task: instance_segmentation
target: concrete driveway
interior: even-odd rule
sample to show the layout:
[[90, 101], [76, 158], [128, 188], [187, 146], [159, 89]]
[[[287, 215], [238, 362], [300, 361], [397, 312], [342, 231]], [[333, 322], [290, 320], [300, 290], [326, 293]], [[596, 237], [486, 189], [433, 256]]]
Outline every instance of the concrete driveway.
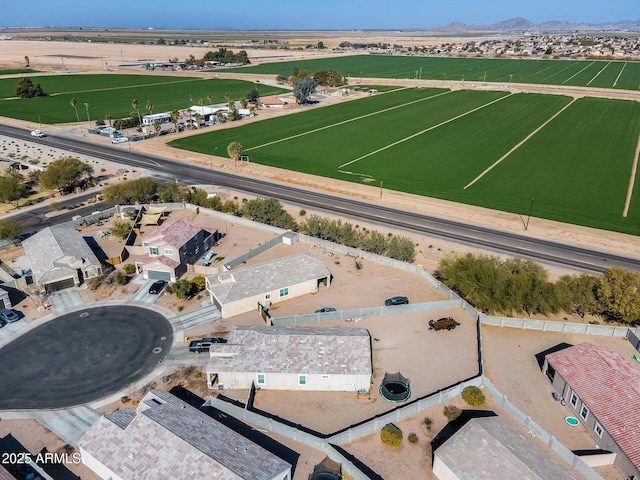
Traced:
[[173, 339], [172, 326], [163, 315], [147, 308], [128, 306], [102, 306], [79, 310], [58, 317], [26, 333], [0, 349], [0, 364], [2, 368], [2, 387], [0, 391], [0, 410], [25, 410], [69, 407], [104, 398], [121, 390], [150, 372], [164, 359], [171, 347]]

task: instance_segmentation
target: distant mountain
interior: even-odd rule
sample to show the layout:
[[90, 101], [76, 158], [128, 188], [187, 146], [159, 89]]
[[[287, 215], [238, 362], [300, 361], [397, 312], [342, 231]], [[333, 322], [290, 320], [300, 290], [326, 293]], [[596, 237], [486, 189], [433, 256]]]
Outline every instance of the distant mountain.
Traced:
[[469, 25], [457, 22], [434, 28], [426, 29], [430, 31], [451, 33], [456, 32], [464, 33], [469, 32], [526, 32], [530, 33], [537, 32], [561, 33], [581, 31], [613, 31], [617, 32], [624, 31], [640, 31], [640, 20], [636, 21], [631, 21], [627, 20], [618, 22], [599, 24], [592, 24], [576, 23], [565, 21], [548, 21], [537, 25], [522, 17], [519, 17], [494, 23], [490, 25]]

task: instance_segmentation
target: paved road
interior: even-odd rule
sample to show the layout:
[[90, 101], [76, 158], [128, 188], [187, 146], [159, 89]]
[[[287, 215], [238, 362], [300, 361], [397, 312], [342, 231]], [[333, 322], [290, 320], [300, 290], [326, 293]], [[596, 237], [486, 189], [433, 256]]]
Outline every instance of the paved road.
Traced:
[[146, 375], [165, 358], [171, 348], [173, 337], [172, 327], [165, 317], [149, 309], [129, 306], [103, 306], [76, 311], [54, 319], [19, 337], [0, 350], [0, 363], [2, 370], [0, 385], [0, 410], [25, 410], [69, 407], [97, 400], [118, 392]]
[[169, 179], [177, 178], [197, 184], [214, 182], [218, 185], [225, 186], [265, 197], [272, 196], [282, 201], [308, 208], [404, 229], [409, 232], [443, 239], [499, 253], [505, 253], [561, 266], [575, 268], [594, 273], [599, 273], [613, 266], [619, 266], [634, 270], [640, 270], [640, 258], [610, 253], [512, 233], [461, 222], [391, 208], [343, 197], [221, 171], [213, 172], [207, 168], [146, 154], [123, 152], [108, 145], [100, 145], [81, 140], [51, 135], [41, 139], [31, 137], [27, 130], [0, 124], [0, 134], [36, 141], [50, 146], [74, 151], [82, 154], [98, 156], [107, 160], [150, 170], [158, 177]]

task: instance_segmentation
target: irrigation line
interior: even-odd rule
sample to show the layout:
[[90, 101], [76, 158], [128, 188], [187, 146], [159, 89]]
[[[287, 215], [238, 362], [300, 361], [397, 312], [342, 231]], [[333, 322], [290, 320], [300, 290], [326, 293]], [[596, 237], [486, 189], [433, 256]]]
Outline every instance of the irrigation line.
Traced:
[[610, 61], [591, 79], [586, 85], [587, 86], [588, 86], [604, 71], [612, 62]]
[[575, 97], [573, 100], [557, 112], [520, 142], [511, 149], [504, 155], [485, 170], [473, 180], [464, 187], [463, 190], [471, 186], [479, 180], [486, 174], [499, 164], [511, 154], [526, 142], [559, 115], [576, 101]]
[[627, 217], [628, 212], [630, 205], [631, 200], [634, 187], [635, 180], [637, 169], [638, 160], [640, 155], [640, 134], [635, 152], [634, 161], [632, 167], [628, 189], [626, 197], [625, 204], [623, 212], [623, 217]]
[[576, 76], [581, 73], [595, 63], [595, 60], [588, 65], [567, 79], [563, 82], [562, 83], [563, 85], [570, 80]]
[[465, 116], [510, 97], [514, 93], [509, 93], [508, 95], [504, 96], [466, 112], [423, 130], [385, 146], [381, 148], [338, 166], [338, 170], [344, 167], [363, 159], [376, 154], [380, 152], [421, 135], [427, 132], [440, 127]]
[[619, 79], [622, 73], [627, 65], [627, 62], [625, 62], [624, 61], [623, 66], [615, 80], [613, 86], [614, 87], [616, 86]]
[[[368, 117], [378, 115], [395, 109], [402, 108], [406, 106], [421, 102], [454, 92], [449, 90], [432, 96], [423, 98], [403, 104], [391, 107], [356, 117], [332, 124], [328, 125], [276, 140], [260, 145], [244, 149], [244, 151], [249, 151], [297, 138], [324, 130], [332, 128]], [[406, 87], [407, 89], [411, 87]]]

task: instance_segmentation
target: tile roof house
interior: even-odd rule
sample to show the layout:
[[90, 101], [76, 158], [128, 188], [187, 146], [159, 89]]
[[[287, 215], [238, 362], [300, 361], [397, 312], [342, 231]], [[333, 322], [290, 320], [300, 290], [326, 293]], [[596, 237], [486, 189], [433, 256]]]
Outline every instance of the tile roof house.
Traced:
[[253, 382], [256, 387], [281, 390], [336, 391], [370, 391], [372, 372], [371, 339], [368, 330], [363, 328], [320, 327], [233, 326], [226, 344], [214, 344], [210, 350], [210, 359], [206, 369], [208, 384], [212, 388], [217, 380], [218, 388], [250, 388]]
[[154, 390], [146, 395], [136, 409], [122, 409], [101, 417], [81, 439], [79, 445], [84, 463], [103, 479], [122, 480], [190, 480], [196, 478], [214, 478], [224, 480], [291, 480], [291, 465], [273, 454], [164, 390]]
[[433, 473], [439, 480], [494, 479], [511, 479], [548, 480], [552, 479], [577, 480], [583, 477], [558, 461], [545, 449], [540, 441], [524, 435], [501, 417], [472, 418], [433, 453]]
[[303, 253], [216, 274], [206, 276], [206, 289], [210, 296], [212, 303], [216, 304], [224, 317], [235, 315], [253, 310], [258, 308], [258, 303], [274, 303], [317, 292], [319, 288], [329, 287], [332, 279], [331, 274], [323, 262], [310, 255]]
[[142, 272], [145, 279], [160, 279], [168, 281], [176, 281], [187, 269], [187, 265], [196, 263], [207, 250], [213, 244], [221, 237], [217, 230], [212, 233], [207, 229], [183, 219], [168, 220], [148, 234], [143, 234], [140, 239], [142, 246], [126, 247], [131, 255], [130, 259], [135, 265], [138, 273]]
[[287, 102], [283, 100], [276, 96], [271, 96], [273, 97], [265, 97], [260, 99], [260, 103], [263, 107], [268, 108], [283, 108], [286, 104], [287, 106]]
[[600, 448], [617, 453], [614, 464], [625, 477], [633, 476], [640, 479], [640, 367], [617, 353], [590, 343], [583, 343], [546, 355], [543, 367], [543, 371], [551, 381], [555, 390], [560, 393], [568, 406], [576, 413], [576, 417], [582, 422], [594, 438]]
[[86, 280], [97, 277], [102, 274], [102, 267], [100, 262], [81, 234], [76, 231], [60, 227], [48, 227], [23, 241], [22, 245], [31, 269], [34, 282], [40, 289], [48, 293], [71, 287], [78, 286]]

